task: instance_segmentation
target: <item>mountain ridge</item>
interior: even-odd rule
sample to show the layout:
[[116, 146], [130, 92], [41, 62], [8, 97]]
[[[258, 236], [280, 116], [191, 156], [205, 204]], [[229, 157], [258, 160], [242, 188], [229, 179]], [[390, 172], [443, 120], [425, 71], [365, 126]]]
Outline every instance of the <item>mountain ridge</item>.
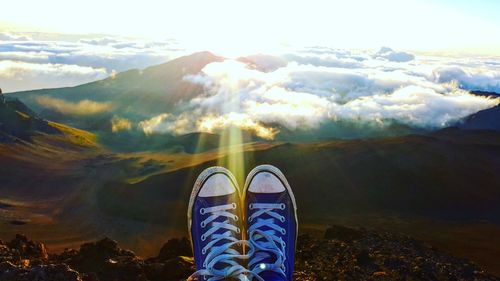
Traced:
[[[188, 99], [200, 93], [202, 87], [182, 80], [183, 76], [200, 72], [203, 67], [209, 63], [223, 60], [210, 52], [199, 52], [191, 55], [177, 58], [165, 63], [149, 67], [142, 70], [134, 69], [119, 73], [104, 79], [72, 87], [35, 90], [10, 93], [6, 95], [19, 98], [46, 117], [50, 117], [50, 113], [37, 102], [36, 97], [42, 95], [54, 98], [67, 100], [71, 102], [86, 100], [91, 100], [97, 102], [105, 102], [111, 99], [116, 103], [117, 109], [126, 112], [130, 112], [132, 118], [149, 118], [151, 114], [158, 114], [166, 112], [165, 107], [171, 107], [177, 102], [183, 99]], [[117, 94], [121, 100], [113, 99]], [[135, 108], [129, 108], [132, 103]], [[142, 108], [146, 111], [137, 110]]]
[[[185, 113], [193, 109], [188, 105], [191, 99], [203, 94], [205, 90], [202, 85], [185, 81], [185, 75], [197, 74], [209, 63], [224, 61], [224, 58], [205, 51], [177, 58], [162, 64], [151, 66], [142, 70], [134, 69], [115, 74], [108, 78], [72, 87], [26, 91], [7, 94], [10, 96], [19, 98], [44, 118], [102, 135], [103, 139], [112, 140], [117, 139], [115, 143], [107, 142], [108, 147], [119, 146], [122, 138], [133, 139], [132, 143], [139, 143], [151, 141], [151, 147], [161, 148], [166, 146], [157, 143], [152, 134], [147, 135], [139, 125], [140, 121], [148, 121], [163, 114], [176, 116], [181, 113]], [[288, 128], [280, 124], [271, 123], [262, 125], [278, 129], [277, 140], [284, 141], [302, 141], [326, 139], [330, 138], [349, 139], [392, 136], [419, 133], [424, 134], [436, 129], [413, 126], [401, 123], [396, 120], [387, 120], [384, 125], [354, 120], [337, 120], [320, 124], [314, 129]], [[452, 125], [465, 129], [485, 129], [500, 130], [499, 123], [495, 122], [500, 113], [494, 108], [484, 110], [471, 115]], [[271, 56], [255, 55], [237, 58], [239, 61], [247, 64], [249, 68], [255, 68], [264, 71], [271, 71], [277, 67], [282, 66], [284, 62]], [[117, 118], [129, 124], [123, 132], [115, 132], [112, 128], [112, 121]], [[475, 95], [498, 98], [497, 94], [488, 92], [472, 91]], [[97, 108], [93, 114], [87, 114], [85, 106]], [[156, 135], [172, 136], [176, 133], [158, 131]], [[69, 110], [61, 110], [68, 106]], [[111, 133], [119, 136], [114, 137]]]

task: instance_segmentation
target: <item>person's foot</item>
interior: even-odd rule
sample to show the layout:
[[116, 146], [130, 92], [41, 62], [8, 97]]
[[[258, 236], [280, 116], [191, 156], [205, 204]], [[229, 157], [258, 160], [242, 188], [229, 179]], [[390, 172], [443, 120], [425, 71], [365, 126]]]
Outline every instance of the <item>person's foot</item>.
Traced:
[[222, 280], [226, 278], [233, 278], [243, 280], [247, 280], [244, 274], [247, 270], [240, 264], [240, 259], [245, 259], [246, 256], [242, 255], [241, 231], [239, 226], [242, 212], [239, 189], [233, 175], [227, 169], [220, 167], [210, 167], [202, 172], [195, 183], [192, 191], [188, 208], [188, 227], [192, 243], [196, 267], [197, 271], [189, 279], [203, 276], [203, 280]]
[[262, 165], [253, 169], [247, 177], [244, 191], [247, 232], [247, 238], [251, 246], [248, 267], [249, 271], [259, 276], [264, 280], [292, 280], [294, 265], [294, 257], [297, 233], [297, 219], [295, 198], [285, 177], [279, 169], [270, 165]]

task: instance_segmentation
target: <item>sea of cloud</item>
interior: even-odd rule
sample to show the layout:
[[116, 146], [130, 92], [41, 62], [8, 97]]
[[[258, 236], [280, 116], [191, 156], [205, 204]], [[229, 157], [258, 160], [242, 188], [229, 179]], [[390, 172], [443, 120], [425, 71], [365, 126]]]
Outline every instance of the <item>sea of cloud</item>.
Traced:
[[[398, 51], [386, 47], [376, 50], [344, 50], [318, 46], [301, 49], [290, 49], [279, 54], [259, 54], [237, 59], [228, 59], [206, 65], [200, 73], [182, 77], [186, 82], [201, 85], [206, 89], [203, 94], [185, 102], [181, 108], [188, 108], [189, 113], [166, 109], [165, 113], [134, 124], [130, 120], [116, 118], [111, 120], [115, 132], [137, 128], [148, 134], [160, 133], [181, 134], [192, 132], [216, 132], [232, 126], [239, 127], [265, 139], [273, 139], [284, 127], [288, 130], [320, 128], [323, 124], [338, 121], [351, 121], [362, 122], [381, 127], [396, 123], [418, 128], [436, 129], [452, 125], [469, 115], [499, 104], [499, 100], [471, 94], [470, 91], [486, 91], [500, 93], [500, 57], [471, 57], [432, 56]], [[68, 41], [41, 40], [20, 34], [0, 33], [0, 86], [7, 92], [23, 90], [77, 85], [107, 77], [119, 71], [158, 64], [185, 53], [174, 40], [152, 42], [105, 36]], [[38, 102], [44, 106], [71, 114], [87, 114], [96, 113], [113, 108], [113, 104], [103, 104], [88, 100], [70, 104], [65, 100], [42, 98]], [[92, 111], [80, 110], [89, 106]]]
[[385, 47], [376, 52], [339, 50], [315, 47], [277, 56], [258, 55], [238, 60], [228, 60], [209, 64], [198, 74], [185, 76], [184, 80], [205, 86], [205, 94], [188, 101], [191, 108], [190, 114], [166, 115], [162, 118], [154, 117], [140, 126], [147, 133], [157, 132], [179, 134], [197, 131], [215, 132], [233, 126], [252, 131], [259, 137], [273, 139], [279, 131], [279, 127], [289, 130], [318, 128], [323, 124], [340, 120], [363, 122], [382, 127], [395, 123], [417, 128], [436, 129], [452, 125], [469, 115], [499, 104], [499, 100], [471, 94], [471, 90], [500, 92], [500, 73], [498, 66], [498, 58], [462, 58], [417, 56]]
[[[115, 73], [135, 68], [141, 68], [165, 62], [181, 54], [183, 50], [178, 45], [174, 40], [154, 41], [147, 41], [136, 39], [104, 36], [92, 38], [57, 40], [53, 39], [54, 35], [41, 34], [32, 39], [29, 34], [0, 33], [0, 86], [4, 92], [11, 92], [34, 89], [73, 86], [105, 78]], [[59, 38], [65, 38], [62, 34]]]

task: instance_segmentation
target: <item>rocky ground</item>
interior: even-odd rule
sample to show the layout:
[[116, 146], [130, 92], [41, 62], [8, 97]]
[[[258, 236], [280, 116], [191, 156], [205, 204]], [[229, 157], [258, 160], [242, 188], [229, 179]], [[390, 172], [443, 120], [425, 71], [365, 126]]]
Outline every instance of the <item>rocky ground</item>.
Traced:
[[[326, 231], [323, 240], [305, 235], [299, 237], [297, 247], [295, 280], [301, 281], [310, 280], [500, 280], [500, 279], [482, 270], [472, 262], [456, 258], [441, 252], [423, 243], [406, 236], [387, 233], [378, 233], [361, 229], [353, 229], [340, 226], [333, 226]], [[105, 238], [96, 242], [83, 244], [79, 250], [70, 249], [58, 254], [49, 254], [42, 243], [30, 241], [26, 236], [18, 235], [8, 243], [0, 241], [0, 281], [126, 281], [130, 280], [145, 281], [156, 281], [183, 280], [193, 272], [194, 266], [189, 242], [186, 238], [169, 240], [162, 248], [156, 258], [144, 259], [136, 256], [132, 251], [121, 249], [115, 241]]]

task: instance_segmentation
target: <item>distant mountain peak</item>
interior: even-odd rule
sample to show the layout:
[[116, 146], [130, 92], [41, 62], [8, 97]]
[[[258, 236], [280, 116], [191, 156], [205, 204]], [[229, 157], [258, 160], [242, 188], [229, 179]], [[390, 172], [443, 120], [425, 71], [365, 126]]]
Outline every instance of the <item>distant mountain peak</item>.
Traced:
[[144, 74], [153, 73], [161, 71], [169, 70], [173, 68], [182, 68], [184, 73], [188, 73], [192, 74], [197, 73], [204, 67], [209, 63], [223, 61], [224, 58], [216, 55], [208, 51], [202, 51], [200, 52], [196, 52], [189, 55], [179, 57], [164, 63], [146, 68], [143, 72]]
[[[90, 121], [79, 116], [65, 115], [40, 103], [37, 97], [44, 96], [64, 101], [68, 103], [78, 103], [84, 100], [89, 100], [95, 102], [106, 102], [113, 105], [116, 112], [126, 112], [132, 121], [140, 121], [156, 115], [175, 110], [180, 101], [187, 101], [201, 94], [204, 90], [202, 85], [194, 84], [184, 80], [183, 76], [200, 73], [207, 64], [223, 61], [224, 58], [207, 51], [202, 51], [174, 59], [170, 61], [141, 70], [137, 69], [121, 72], [105, 79], [73, 87], [29, 91], [9, 94], [9, 96], [18, 97], [42, 116], [47, 119], [65, 123], [87, 130], [102, 129], [98, 127], [91, 124], [103, 124], [101, 116], [94, 116], [98, 122]], [[109, 118], [114, 115], [111, 112]]]

